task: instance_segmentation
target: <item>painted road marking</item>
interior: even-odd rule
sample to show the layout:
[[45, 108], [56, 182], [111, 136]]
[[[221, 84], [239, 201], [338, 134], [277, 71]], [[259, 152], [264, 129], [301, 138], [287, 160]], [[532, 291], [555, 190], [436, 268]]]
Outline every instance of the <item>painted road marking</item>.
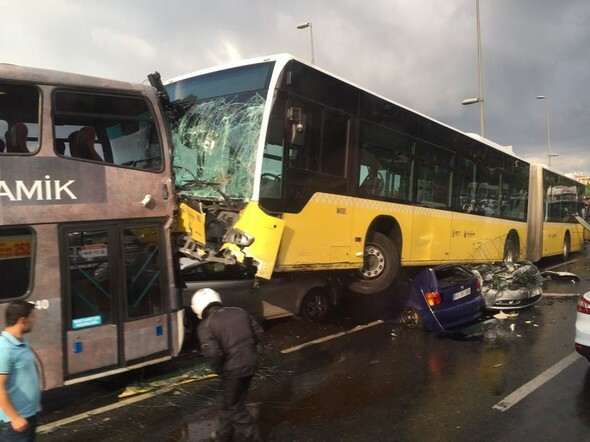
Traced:
[[543, 271], [545, 270], [549, 270], [567, 265], [568, 264], [573, 263], [579, 261], [579, 259], [574, 259], [564, 262], [548, 267], [544, 268]]
[[493, 406], [492, 408], [503, 412], [506, 411], [554, 377], [580, 358], [582, 357], [577, 352], [573, 352], [557, 363], [515, 391]]
[[578, 293], [551, 293], [543, 292], [543, 297], [577, 297], [581, 295]]
[[178, 388], [179, 386], [201, 380], [217, 377], [216, 373], [193, 378], [187, 378], [163, 388], [153, 388], [148, 392], [139, 394], [134, 397], [124, 399], [123, 401], [104, 406], [57, 421], [43, 425], [37, 427], [37, 434], [50, 433], [62, 426], [67, 425], [80, 420], [111, 411], [157, 396], [170, 392]]
[[361, 325], [349, 330], [331, 335], [311, 341], [292, 347], [280, 351], [284, 354], [297, 351], [310, 346], [316, 345], [320, 343], [324, 342], [359, 331], [376, 325], [382, 324], [384, 322], [382, 320], [378, 320], [367, 324]]
[[57, 429], [62, 426], [87, 418], [120, 408], [167, 392], [172, 391], [175, 387], [168, 387], [160, 390], [150, 392], [125, 400], [126, 401], [116, 403], [95, 409], [57, 421], [48, 424], [42, 425], [37, 428], [37, 433], [41, 434], [45, 433], [49, 433]]

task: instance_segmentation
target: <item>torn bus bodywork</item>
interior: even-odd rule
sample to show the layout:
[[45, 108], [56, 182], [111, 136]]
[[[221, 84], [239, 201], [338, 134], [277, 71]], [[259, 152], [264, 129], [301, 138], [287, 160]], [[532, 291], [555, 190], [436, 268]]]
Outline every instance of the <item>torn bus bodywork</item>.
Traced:
[[224, 205], [217, 202], [206, 204], [199, 202], [197, 210], [188, 203], [183, 201], [179, 206], [179, 212], [177, 218], [177, 227], [186, 234], [183, 238], [184, 244], [178, 251], [189, 257], [203, 261], [216, 261], [228, 264], [243, 263], [249, 258], [257, 268], [256, 275], [269, 280], [273, 270], [284, 225], [283, 220], [264, 214], [256, 203], [250, 203], [245, 205], [244, 209], [238, 212], [227, 209]]

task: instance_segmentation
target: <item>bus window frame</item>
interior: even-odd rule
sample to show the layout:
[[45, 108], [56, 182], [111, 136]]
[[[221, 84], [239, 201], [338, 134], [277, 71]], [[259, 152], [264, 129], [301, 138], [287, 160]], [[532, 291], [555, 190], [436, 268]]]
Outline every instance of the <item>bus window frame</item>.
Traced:
[[[7, 107], [7, 111], [6, 115], [0, 115], [0, 119], [6, 123], [6, 129], [0, 132], [0, 139], [4, 144], [3, 148], [0, 152], [0, 156], [32, 156], [39, 152], [42, 144], [42, 136], [41, 132], [43, 112], [42, 111], [43, 107], [44, 93], [42, 89], [38, 84], [34, 83], [6, 80], [2, 79], [0, 83], [0, 92], [4, 85], [9, 86], [15, 86], [18, 88], [29, 88], [36, 91], [37, 95], [36, 106], [36, 121], [25, 121], [23, 118], [9, 119], [4, 118], [10, 115], [10, 111], [15, 107], [9, 104]], [[27, 127], [27, 134], [26, 147], [29, 152], [16, 151], [18, 152], [7, 152], [8, 146], [6, 136], [9, 129], [19, 123], [24, 123]], [[36, 138], [30, 136], [34, 127], [36, 134]], [[36, 144], [29, 145], [29, 138], [32, 138], [32, 142], [36, 142]], [[20, 97], [19, 102], [24, 101]]]
[[[165, 158], [166, 154], [161, 131], [157, 119], [155, 110], [150, 100], [142, 94], [126, 92], [110, 89], [98, 91], [84, 88], [78, 89], [67, 87], [58, 87], [51, 92], [52, 108], [52, 121], [54, 141], [54, 146], [63, 143], [69, 143], [68, 138], [57, 138], [58, 127], [70, 126], [73, 128], [90, 126], [94, 128], [96, 133], [95, 150], [98, 144], [102, 150], [101, 161], [72, 156], [64, 153], [56, 152], [59, 157], [69, 160], [80, 161], [87, 161], [104, 165], [159, 174], [165, 170]], [[145, 106], [146, 112], [149, 112], [149, 117], [130, 116], [111, 113], [97, 113], [66, 111], [58, 110], [57, 99], [58, 94], [66, 94], [95, 97], [122, 99], [130, 99], [142, 102]], [[155, 131], [158, 142], [158, 155], [142, 159], [134, 159], [115, 164], [112, 141], [117, 138], [111, 138], [107, 131], [125, 122], [136, 124], [138, 129], [131, 134], [133, 135], [142, 133], [141, 123], [147, 124], [148, 136], [145, 140], [149, 141], [146, 151], [150, 148], [149, 143]], [[151, 158], [159, 158], [159, 168], [145, 168], [135, 167], [136, 164], [149, 160]], [[56, 124], [60, 118], [70, 119], [69, 123]], [[118, 123], [96, 125], [96, 121], [101, 122]], [[77, 119], [81, 124], [73, 124]], [[96, 131], [96, 126], [102, 129]]]
[[[30, 235], [30, 242], [28, 270], [28, 276], [26, 288], [22, 294], [18, 296], [13, 296], [5, 298], [0, 297], [0, 303], [6, 303], [15, 300], [25, 299], [29, 297], [33, 288], [33, 284], [35, 275], [35, 267], [37, 259], [36, 260], [37, 237], [35, 229], [31, 226], [0, 226], [0, 242], [5, 237], [2, 232], [11, 231], [16, 231], [21, 230], [24, 232], [19, 235], [25, 235], [24, 231], [27, 230]], [[0, 259], [0, 270], [2, 267], [2, 262], [6, 259]], [[20, 258], [12, 258], [15, 259], [22, 259]]]

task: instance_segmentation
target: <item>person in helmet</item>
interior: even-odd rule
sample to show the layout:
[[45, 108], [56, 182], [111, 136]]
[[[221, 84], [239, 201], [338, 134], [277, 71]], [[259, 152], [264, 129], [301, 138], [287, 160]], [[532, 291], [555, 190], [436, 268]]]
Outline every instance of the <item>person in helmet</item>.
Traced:
[[198, 328], [198, 336], [202, 352], [215, 372], [219, 374], [223, 387], [223, 400], [217, 429], [211, 434], [211, 439], [217, 441], [231, 441], [234, 437], [238, 440], [260, 441], [260, 434], [254, 418], [246, 408], [246, 398], [251, 380], [258, 366], [259, 356], [256, 347], [263, 330], [256, 320], [245, 311], [236, 307], [223, 307], [219, 294], [210, 288], [197, 290], [190, 301], [192, 309], [201, 321]]

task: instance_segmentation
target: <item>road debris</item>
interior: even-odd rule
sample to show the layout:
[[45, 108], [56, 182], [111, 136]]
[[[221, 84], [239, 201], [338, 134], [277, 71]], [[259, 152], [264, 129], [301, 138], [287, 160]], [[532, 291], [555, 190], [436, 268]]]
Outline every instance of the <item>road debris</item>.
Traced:
[[567, 282], [575, 284], [575, 283], [580, 282], [580, 277], [574, 273], [568, 272], [546, 271], [540, 274], [544, 278], [556, 281]]
[[514, 318], [518, 317], [518, 312], [504, 313], [506, 312], [500, 311], [501, 312], [496, 314], [495, 313], [494, 318], [499, 319], [507, 319]]
[[138, 395], [165, 388], [176, 387], [189, 383], [217, 377], [217, 374], [214, 373], [209, 369], [205, 367], [203, 363], [187, 370], [183, 373], [177, 376], [171, 377], [165, 376], [161, 378], [153, 380], [149, 382], [138, 382], [127, 386], [123, 392], [117, 397], [120, 399], [124, 399], [129, 397]]

